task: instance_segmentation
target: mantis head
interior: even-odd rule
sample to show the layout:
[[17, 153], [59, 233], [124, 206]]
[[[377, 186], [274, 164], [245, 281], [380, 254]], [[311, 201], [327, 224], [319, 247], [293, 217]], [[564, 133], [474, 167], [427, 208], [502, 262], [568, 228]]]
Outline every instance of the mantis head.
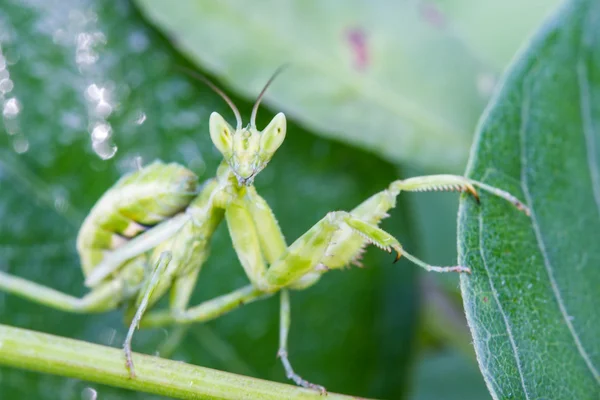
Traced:
[[284, 140], [286, 131], [286, 119], [283, 113], [277, 114], [263, 131], [259, 131], [252, 122], [245, 128], [238, 127], [234, 130], [223, 118], [220, 114], [213, 112], [210, 117], [209, 128], [212, 141], [228, 163], [241, 185], [251, 185], [255, 176], [265, 167]]
[[266, 166], [285, 139], [286, 129], [286, 119], [284, 113], [278, 113], [262, 131], [258, 130], [255, 123], [256, 116], [261, 99], [269, 86], [277, 75], [282, 71], [281, 66], [269, 80], [259, 95], [253, 107], [250, 122], [244, 129], [242, 125], [242, 120], [238, 109], [224, 93], [205, 78], [199, 77], [228, 103], [236, 117], [237, 125], [235, 129], [218, 113], [214, 112], [210, 115], [209, 128], [211, 139], [216, 147], [222, 154], [236, 176], [240, 185], [252, 185], [255, 176]]

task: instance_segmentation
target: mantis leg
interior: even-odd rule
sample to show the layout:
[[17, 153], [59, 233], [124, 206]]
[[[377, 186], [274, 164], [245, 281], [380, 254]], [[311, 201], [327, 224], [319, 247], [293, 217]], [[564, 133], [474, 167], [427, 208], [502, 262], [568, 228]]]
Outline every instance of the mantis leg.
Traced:
[[[171, 289], [170, 304], [170, 311], [172, 314], [182, 312], [188, 307], [191, 296], [197, 282], [200, 270], [200, 266], [185, 274], [176, 278]], [[158, 354], [164, 358], [169, 358], [186, 335], [189, 329], [189, 325], [176, 325], [165, 340], [159, 347]]]
[[169, 252], [162, 253], [157, 262], [153, 272], [145, 287], [140, 294], [142, 295], [140, 304], [131, 323], [125, 340], [123, 345], [126, 361], [126, 365], [132, 379], [135, 375], [131, 351], [131, 344], [133, 335], [135, 331], [139, 326], [139, 323], [149, 303], [150, 298], [162, 275], [172, 258]]
[[[270, 267], [265, 278], [265, 282], [272, 287], [282, 288], [288, 286], [310, 271], [321, 265], [330, 267], [322, 262], [338, 263], [347, 263], [351, 259], [347, 252], [342, 251], [345, 245], [355, 238], [351, 234], [357, 234], [364, 244], [373, 244], [385, 251], [397, 253], [396, 261], [403, 255], [413, 262], [429, 271], [446, 272], [470, 272], [468, 268], [460, 266], [443, 267], [433, 266], [411, 255], [403, 250], [399, 242], [390, 234], [371, 223], [357, 217], [348, 212], [338, 211], [329, 213], [306, 233], [294, 242], [282, 257]], [[330, 247], [341, 251], [331, 254]], [[347, 242], [337, 241], [349, 234], [346, 238]], [[333, 237], [338, 237], [334, 242]]]
[[[270, 295], [276, 290], [262, 290], [260, 287], [266, 271], [266, 265], [262, 252], [269, 262], [278, 258], [285, 252], [286, 244], [268, 205], [263, 204], [270, 217], [261, 222], [260, 226], [269, 226], [275, 233], [271, 239], [257, 233], [257, 225], [250, 210], [246, 205], [246, 201], [237, 199], [227, 208], [226, 216], [235, 250], [252, 284], [241, 288], [230, 293], [212, 299], [190, 308], [186, 308], [193, 285], [190, 280], [176, 281], [175, 285], [181, 285], [181, 290], [175, 290], [176, 295], [172, 296], [172, 305], [171, 310], [152, 311], [141, 320], [141, 327], [158, 327], [176, 323], [186, 324], [211, 320], [237, 308], [242, 305]], [[248, 194], [256, 194], [251, 189]], [[262, 204], [253, 203], [261, 208]]]
[[189, 308], [182, 312], [173, 313], [169, 310], [154, 311], [143, 317], [140, 323], [140, 327], [160, 327], [175, 324], [187, 324], [210, 321], [219, 317], [243, 305], [272, 295], [272, 293], [266, 293], [250, 284], [227, 294], [216, 297]]
[[120, 279], [107, 282], [100, 285], [81, 298], [75, 297], [40, 284], [35, 283], [0, 271], [0, 290], [8, 292], [40, 304], [64, 311], [77, 313], [98, 312], [104, 312], [116, 308], [124, 299], [124, 295], [126, 287], [125, 281]]
[[474, 196], [479, 203], [479, 197], [474, 187], [478, 187], [496, 196], [504, 199], [512, 204], [518, 209], [522, 211], [527, 215], [531, 215], [528, 207], [514, 196], [507, 192], [489, 185], [460, 176], [456, 175], [430, 175], [428, 176], [415, 177], [404, 180], [400, 180], [393, 182], [390, 186], [390, 190], [398, 194], [401, 190], [412, 191], [423, 191], [440, 190], [449, 191], [454, 190], [467, 192]]
[[[198, 267], [183, 275], [176, 278], [174, 282], [171, 291], [169, 313], [172, 315], [183, 313], [189, 306], [190, 299], [197, 282], [201, 265], [198, 265]], [[186, 335], [190, 326], [189, 324], [177, 324], [171, 332], [168, 337], [159, 347], [158, 354], [164, 358], [170, 358], [170, 356], [175, 350]], [[158, 311], [159, 315], [162, 311]]]
[[[189, 220], [173, 237], [154, 248], [151, 259], [160, 260], [166, 251], [172, 254], [172, 259], [159, 275], [150, 293], [143, 293], [144, 299], [140, 297], [135, 305], [137, 312], [134, 323], [139, 325], [141, 317], [142, 300], [146, 306], [154, 304], [166, 291], [170, 289], [170, 302], [169, 313], [174, 316], [184, 312], [187, 308], [201, 269], [209, 253], [208, 249], [212, 235], [222, 220], [224, 211], [215, 200], [223, 189], [217, 180], [211, 180], [206, 182], [199, 196], [193, 200], [186, 210]], [[177, 327], [178, 331], [175, 336], [184, 337], [186, 328]], [[169, 338], [167, 346], [173, 349], [176, 345], [176, 340]]]
[[291, 314], [289, 292], [287, 289], [282, 289], [280, 295], [281, 299], [280, 310], [280, 326], [279, 345], [278, 356], [281, 360], [285, 370], [287, 378], [293, 380], [297, 385], [308, 388], [317, 390], [324, 394], [326, 393], [326, 389], [322, 386], [311, 383], [305, 380], [295, 373], [288, 358], [287, 347], [287, 343], [290, 325], [291, 323]]
[[[271, 209], [266, 201], [251, 187], [247, 191], [244, 201], [247, 208], [251, 215], [255, 225], [261, 247], [269, 264], [273, 264], [284, 255], [287, 249], [287, 244]], [[283, 364], [287, 378], [293, 380], [296, 384], [300, 386], [317, 390], [322, 393], [326, 393], [325, 387], [311, 383], [301, 377], [295, 373], [288, 357], [287, 346], [288, 336], [291, 323], [291, 311], [289, 290], [283, 288], [280, 292], [280, 328], [278, 356]], [[292, 288], [302, 289], [316, 283], [322, 274], [318, 272], [310, 272], [291, 285]]]
[[394, 262], [398, 261], [402, 255], [412, 262], [428, 271], [441, 272], [466, 272], [470, 273], [470, 268], [459, 266], [449, 266], [443, 267], [437, 266], [433, 266], [421, 260], [405, 251], [397, 240], [392, 235], [381, 229], [373, 225], [351, 216], [349, 216], [343, 220], [349, 226], [357, 232], [367, 238], [367, 241], [386, 251], [391, 253], [393, 249], [396, 253], [396, 258]]

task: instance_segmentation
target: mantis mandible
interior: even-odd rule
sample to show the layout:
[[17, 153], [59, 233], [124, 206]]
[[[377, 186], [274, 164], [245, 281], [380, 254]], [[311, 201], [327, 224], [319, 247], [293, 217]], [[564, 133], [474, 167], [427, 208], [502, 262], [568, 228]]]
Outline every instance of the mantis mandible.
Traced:
[[[521, 201], [503, 190], [458, 175], [432, 175], [393, 181], [386, 189], [373, 195], [350, 211], [333, 211], [328, 213], [310, 229], [288, 246], [272, 211], [253, 185], [254, 179], [267, 165], [283, 142], [286, 134], [286, 116], [279, 112], [261, 132], [255, 122], [261, 99], [281, 68], [264, 85], [253, 107], [249, 124], [244, 128], [240, 112], [228, 96], [203, 76], [195, 75], [224, 99], [236, 116], [235, 130], [219, 113], [213, 112], [208, 120], [211, 140], [224, 158], [214, 177], [200, 185], [196, 174], [181, 165], [157, 161], [123, 177], [99, 199], [83, 223], [77, 238], [77, 246], [89, 293], [80, 299], [30, 281], [0, 272], [0, 289], [48, 306], [71, 312], [104, 312], [125, 304], [131, 322], [124, 345], [126, 366], [131, 378], [136, 377], [131, 352], [132, 335], [139, 326], [152, 327], [209, 321], [254, 300], [280, 293], [280, 340], [278, 353], [288, 378], [301, 386], [325, 392], [325, 387], [308, 382], [295, 373], [288, 358], [287, 341], [291, 321], [289, 290], [302, 290], [315, 284], [325, 272], [344, 267], [358, 259], [367, 245], [372, 244], [385, 251], [396, 253], [396, 261], [403, 256], [428, 271], [447, 272], [471, 272], [467, 266], [432, 266], [404, 250], [398, 240], [378, 226], [395, 204], [397, 196], [403, 191], [455, 190], [468, 193], [479, 203], [476, 187], [506, 200], [528, 215], [530, 211]], [[189, 301], [201, 268], [208, 256], [212, 234], [224, 218], [226, 222], [234, 248], [250, 283], [246, 286], [191, 307]], [[170, 289], [171, 295], [168, 310], [148, 310]]]

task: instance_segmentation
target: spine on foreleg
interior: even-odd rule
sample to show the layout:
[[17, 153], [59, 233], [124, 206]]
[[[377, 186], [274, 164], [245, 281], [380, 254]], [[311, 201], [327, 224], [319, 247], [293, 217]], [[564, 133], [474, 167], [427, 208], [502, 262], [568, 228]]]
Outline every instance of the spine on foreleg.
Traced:
[[140, 170], [124, 176], [98, 200], [83, 223], [77, 238], [77, 247], [84, 273], [87, 277], [97, 264], [101, 262], [107, 252], [117, 249], [121, 245], [144, 230], [171, 217], [187, 207], [197, 193], [198, 178], [193, 172], [175, 163], [165, 164], [160, 161], [156, 161]]
[[[321, 268], [325, 270], [330, 269], [342, 268], [352, 264], [362, 266], [360, 260], [365, 248], [368, 244], [367, 240], [348, 226], [338, 231], [334, 237], [321, 264]], [[352, 216], [360, 219], [366, 222], [377, 226], [382, 220], [388, 216], [387, 212], [396, 206], [396, 192], [389, 190], [384, 190], [375, 194], [349, 212]]]

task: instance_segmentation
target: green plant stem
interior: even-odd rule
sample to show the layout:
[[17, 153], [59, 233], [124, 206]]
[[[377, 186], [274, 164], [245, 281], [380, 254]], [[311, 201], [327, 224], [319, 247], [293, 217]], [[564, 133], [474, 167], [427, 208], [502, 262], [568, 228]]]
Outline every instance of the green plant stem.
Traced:
[[[113, 386], [184, 399], [324, 399], [318, 392], [284, 384], [272, 382], [214, 370], [151, 356], [134, 353], [133, 358], [136, 369], [136, 378], [131, 379], [125, 367], [125, 362], [122, 350], [5, 325], [0, 325], [0, 364], [39, 372], [59, 375]], [[326, 399], [350, 399], [353, 397], [330, 393]]]

